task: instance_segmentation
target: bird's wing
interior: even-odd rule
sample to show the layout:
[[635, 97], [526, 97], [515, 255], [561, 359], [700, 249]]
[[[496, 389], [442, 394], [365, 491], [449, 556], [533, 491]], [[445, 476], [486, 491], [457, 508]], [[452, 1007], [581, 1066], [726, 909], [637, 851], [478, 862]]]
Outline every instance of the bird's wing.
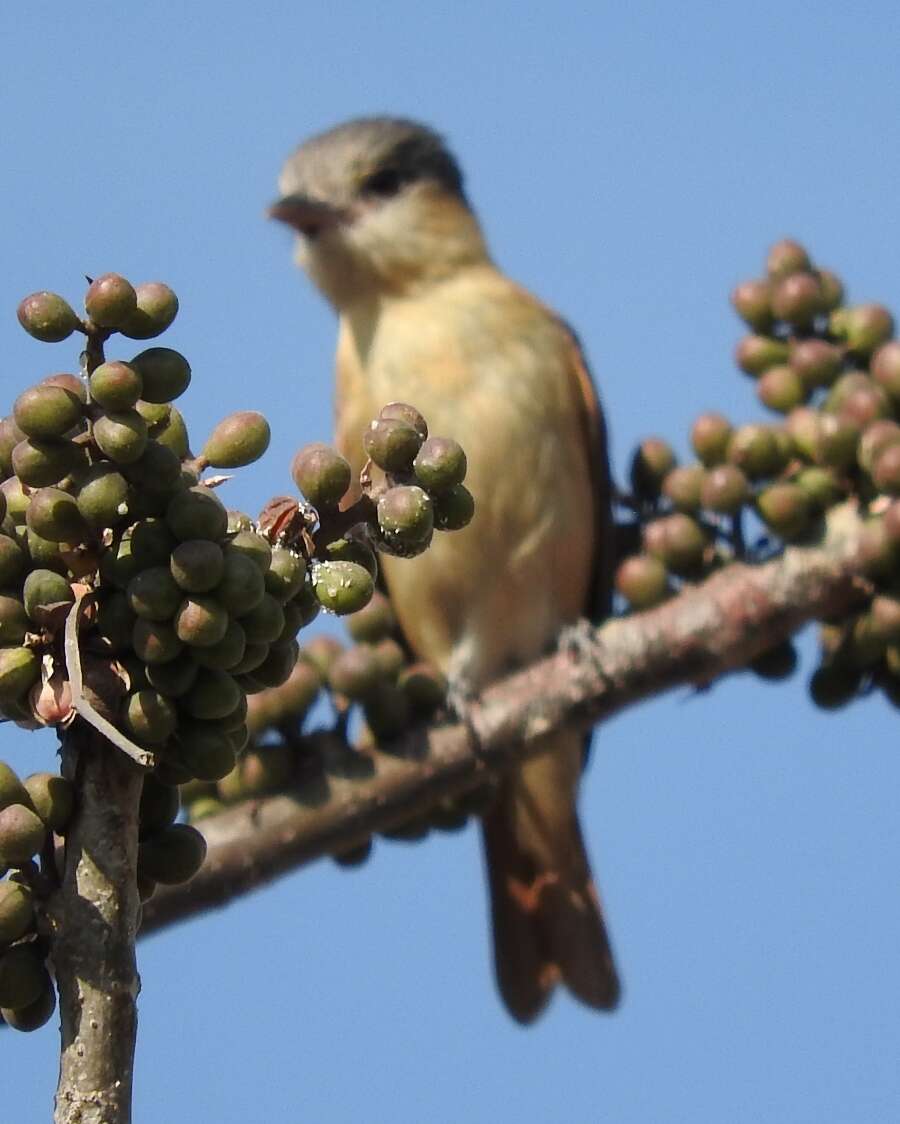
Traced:
[[570, 343], [568, 370], [572, 384], [572, 395], [582, 427], [584, 446], [587, 450], [593, 490], [595, 514], [595, 540], [593, 577], [584, 614], [592, 621], [600, 621], [609, 615], [611, 608], [615, 559], [614, 524], [612, 513], [612, 484], [609, 464], [607, 431], [603, 412], [597, 392], [583, 349], [575, 332], [564, 320], [558, 320]]

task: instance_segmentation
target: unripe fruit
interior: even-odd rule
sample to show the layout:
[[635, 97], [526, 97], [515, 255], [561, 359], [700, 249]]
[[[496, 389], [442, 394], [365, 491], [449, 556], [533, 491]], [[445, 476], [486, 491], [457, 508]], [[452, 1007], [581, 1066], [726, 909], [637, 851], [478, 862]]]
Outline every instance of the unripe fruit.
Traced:
[[271, 644], [265, 659], [253, 670], [252, 675], [264, 687], [275, 687], [280, 686], [288, 680], [298, 659], [299, 646], [294, 638], [289, 641]]
[[176, 494], [170, 502], [166, 510], [165, 519], [170, 529], [178, 540], [205, 539], [217, 541], [226, 536], [228, 520], [227, 510], [215, 494], [207, 487], [198, 485]]
[[182, 600], [174, 619], [175, 629], [178, 636], [185, 644], [194, 647], [209, 647], [220, 642], [226, 634], [229, 623], [229, 614], [220, 601], [209, 596], [195, 595]]
[[46, 836], [46, 829], [35, 811], [21, 804], [12, 804], [0, 810], [0, 866], [20, 866], [41, 850]]
[[843, 498], [845, 493], [839, 482], [833, 469], [816, 466], [812, 466], [802, 470], [793, 478], [793, 482], [803, 490], [815, 511], [822, 512]]
[[659, 558], [643, 554], [630, 556], [622, 562], [615, 575], [615, 585], [617, 590], [629, 603], [632, 608], [639, 609], [648, 608], [663, 601], [669, 592], [668, 572]]
[[35, 569], [29, 573], [24, 583], [22, 598], [26, 612], [31, 621], [38, 625], [47, 625], [51, 623], [55, 611], [64, 606], [71, 606], [76, 598], [69, 582], [57, 572], [45, 569]]
[[791, 366], [780, 365], [770, 368], [761, 375], [757, 385], [757, 394], [761, 402], [772, 410], [785, 414], [805, 401], [807, 390], [801, 378]]
[[715, 467], [706, 474], [701, 490], [701, 507], [718, 514], [733, 515], [741, 508], [748, 498], [749, 486], [746, 475], [735, 465], [726, 464]]
[[43, 958], [34, 943], [22, 943], [0, 953], [0, 1008], [18, 1009], [27, 1007], [39, 998], [46, 985], [47, 974]]
[[693, 464], [674, 468], [664, 479], [661, 493], [672, 502], [674, 509], [690, 513], [696, 511], [700, 505], [700, 492], [706, 473], [703, 465]]
[[29, 622], [24, 605], [20, 599], [10, 595], [0, 594], [0, 645], [11, 645], [20, 644], [24, 639], [29, 627]]
[[849, 703], [856, 695], [860, 685], [861, 673], [859, 669], [843, 663], [836, 663], [819, 667], [810, 680], [809, 689], [813, 703], [824, 710], [837, 709]]
[[31, 649], [19, 647], [1, 647], [0, 652], [0, 705], [11, 703], [20, 698], [29, 690], [40, 677], [40, 661]]
[[283, 604], [298, 594], [303, 586], [306, 573], [306, 562], [298, 553], [284, 546], [277, 546], [272, 549], [270, 567], [265, 575], [265, 588], [277, 600]]
[[216, 722], [193, 721], [181, 724], [178, 734], [179, 758], [191, 775], [201, 780], [216, 781], [227, 775], [235, 766], [235, 752], [226, 733]]
[[463, 482], [467, 469], [467, 460], [462, 448], [453, 438], [430, 437], [421, 446], [413, 464], [415, 474], [419, 483], [429, 491], [440, 492], [445, 491]]
[[811, 269], [811, 260], [805, 248], [795, 240], [786, 238], [777, 242], [770, 248], [766, 260], [766, 269], [770, 278], [775, 279], [781, 278], [800, 271], [807, 271]]
[[178, 786], [165, 784], [152, 774], [148, 774], [144, 779], [140, 801], [139, 814], [140, 831], [142, 839], [167, 827], [174, 822], [180, 809], [180, 799]]
[[122, 523], [128, 514], [129, 487], [124, 477], [113, 465], [103, 462], [97, 462], [90, 467], [85, 475], [80, 478], [76, 500], [79, 511], [88, 525], [97, 529], [112, 528]]
[[185, 357], [175, 350], [163, 347], [154, 347], [145, 350], [131, 360], [130, 365], [140, 374], [143, 384], [142, 399], [146, 402], [158, 404], [171, 402], [187, 389], [191, 378], [191, 368]]
[[183, 591], [201, 593], [213, 589], [221, 580], [224, 574], [225, 562], [222, 549], [217, 543], [204, 539], [193, 539], [179, 543], [171, 553], [170, 572], [175, 582]]
[[735, 360], [739, 368], [748, 374], [757, 376], [770, 367], [787, 362], [789, 357], [788, 345], [784, 342], [767, 336], [751, 335], [742, 338], [736, 347]]
[[[152, 426], [152, 436], [155, 441], [169, 449], [181, 460], [189, 455], [189, 443], [187, 429], [182, 414], [173, 406], [166, 406], [164, 418]], [[144, 402], [139, 402], [137, 408], [143, 417], [150, 408]]]
[[166, 697], [151, 689], [144, 689], [135, 692], [128, 697], [125, 707], [124, 720], [127, 728], [139, 744], [154, 745], [161, 745], [171, 737], [177, 726], [177, 714], [173, 705]]
[[33, 927], [35, 918], [32, 892], [27, 886], [11, 881], [1, 881], [0, 886], [0, 946], [8, 945], [22, 937]]
[[793, 644], [788, 640], [769, 649], [756, 657], [748, 664], [748, 668], [761, 678], [768, 681], [778, 681], [786, 679], [796, 670], [798, 659], [797, 652]]
[[245, 555], [254, 562], [263, 574], [270, 569], [272, 557], [272, 547], [266, 538], [257, 532], [247, 529], [238, 532], [229, 542], [226, 548], [226, 553], [240, 553]]
[[243, 662], [247, 647], [246, 633], [240, 622], [230, 619], [223, 639], [211, 646], [191, 649], [193, 659], [199, 666], [220, 670], [231, 671]]
[[95, 324], [101, 327], [117, 329], [126, 324], [136, 310], [137, 300], [134, 288], [124, 277], [115, 273], [106, 273], [91, 282], [85, 296], [85, 309], [88, 315]]
[[82, 419], [82, 403], [72, 392], [59, 386], [44, 384], [39, 384], [28, 389], [18, 396], [14, 405], [13, 414], [16, 424], [25, 436], [35, 438], [61, 438]]
[[321, 561], [345, 561], [354, 562], [365, 567], [375, 580], [378, 575], [378, 564], [376, 554], [367, 544], [356, 539], [341, 538], [330, 543], [325, 547]]
[[46, 826], [57, 834], [63, 834], [71, 818], [74, 807], [74, 788], [71, 781], [59, 775], [46, 772], [33, 773], [25, 779], [24, 786], [29, 796], [32, 807]]
[[425, 420], [421, 413], [414, 407], [406, 403], [400, 402], [392, 402], [381, 408], [379, 415], [379, 419], [403, 421], [414, 428], [424, 442], [428, 436], [428, 428]]
[[377, 518], [382, 535], [389, 546], [395, 553], [408, 555], [418, 553], [430, 542], [433, 529], [433, 504], [427, 493], [416, 485], [402, 485], [391, 488], [380, 497], [377, 506]]
[[400, 735], [412, 722], [412, 709], [409, 699], [399, 687], [385, 684], [381, 690], [369, 698], [364, 705], [364, 714], [367, 725], [378, 740], [389, 740]]
[[763, 490], [757, 500], [757, 507], [761, 516], [768, 526], [779, 536], [788, 540], [795, 538], [808, 528], [811, 516], [811, 507], [806, 493], [794, 483], [776, 483]]
[[739, 427], [733, 434], [728, 445], [728, 461], [740, 468], [752, 479], [759, 479], [777, 473], [782, 466], [781, 458], [776, 440], [771, 429], [760, 425], [750, 424]]
[[174, 580], [168, 568], [161, 566], [157, 566], [141, 571], [128, 584], [126, 594], [131, 609], [138, 617], [152, 621], [168, 621], [173, 617], [183, 598], [183, 591]]
[[411, 471], [414, 460], [422, 444], [422, 439], [414, 427], [399, 419], [378, 419], [372, 421], [364, 434], [363, 442], [366, 453], [377, 466], [390, 473], [405, 473]]
[[249, 643], [271, 643], [278, 639], [284, 627], [284, 614], [281, 606], [278, 601], [269, 594], [265, 594], [259, 603], [247, 612], [240, 615], [239, 620]]
[[182, 651], [182, 644], [171, 624], [166, 621], [139, 619], [134, 622], [132, 634], [132, 646], [135, 653], [145, 664], [152, 665], [167, 664], [176, 658]]
[[45, 974], [44, 986], [40, 995], [33, 1003], [21, 1008], [0, 1008], [0, 1014], [10, 1028], [24, 1032], [31, 1032], [46, 1024], [53, 1015], [56, 1004], [55, 990], [48, 974]]
[[[32, 565], [47, 569], [51, 569], [67, 577], [69, 572], [67, 563], [62, 559], [61, 544], [51, 542], [42, 538], [34, 533], [31, 529], [25, 527], [25, 536], [24, 543]], [[69, 560], [72, 561], [72, 556], [68, 555]]]
[[900, 444], [894, 443], [882, 450], [875, 460], [872, 471], [872, 478], [879, 490], [890, 495], [900, 495]]
[[33, 488], [38, 488], [56, 485], [69, 475], [78, 471], [86, 462], [83, 448], [68, 440], [31, 438], [18, 443], [12, 451], [12, 468], [21, 483]]
[[211, 466], [219, 468], [235, 468], [248, 465], [256, 461], [264, 454], [270, 443], [271, 433], [269, 424], [263, 415], [255, 411], [243, 411], [231, 414], [216, 426], [203, 448], [202, 455]]
[[770, 283], [765, 280], [748, 280], [736, 286], [731, 295], [731, 303], [740, 317], [753, 329], [758, 332], [765, 332], [771, 325], [773, 317], [770, 303], [771, 293]]
[[17, 477], [13, 476], [0, 483], [0, 490], [3, 494], [7, 509], [6, 518], [17, 526], [21, 526], [25, 521], [26, 513], [32, 498], [24, 492], [21, 483]]
[[382, 666], [374, 650], [368, 645], [355, 645], [338, 655], [330, 667], [328, 679], [331, 689], [353, 701], [362, 701], [381, 688], [384, 682]]
[[192, 686], [179, 700], [179, 707], [193, 718], [207, 720], [224, 718], [233, 712], [240, 702], [242, 694], [233, 677], [225, 671], [201, 668]]
[[224, 552], [222, 577], [215, 590], [215, 597], [228, 611], [232, 616], [241, 616], [259, 605], [265, 594], [265, 578], [258, 564], [246, 553], [232, 550], [229, 546]]
[[890, 341], [877, 349], [873, 355], [870, 364], [870, 370], [873, 379], [888, 396], [895, 405], [900, 401], [900, 341]]
[[323, 510], [335, 508], [350, 486], [352, 474], [350, 464], [330, 446], [320, 443], [312, 443], [300, 449], [291, 462], [291, 474], [298, 488], [312, 505]]
[[17, 540], [9, 536], [0, 534], [0, 588], [5, 588], [17, 583], [26, 568], [28, 560], [25, 552]]
[[818, 278], [810, 272], [795, 272], [779, 280], [773, 289], [772, 298], [772, 309], [776, 317], [787, 322], [796, 327], [808, 327], [822, 307], [822, 299]]
[[147, 424], [136, 410], [124, 410], [105, 414], [94, 422], [92, 432], [95, 443], [109, 460], [122, 465], [132, 464], [140, 458], [146, 449], [148, 438]]
[[894, 421], [887, 419], [877, 419], [866, 427], [860, 438], [857, 450], [857, 460], [861, 467], [870, 474], [873, 470], [875, 461], [882, 451], [891, 445], [900, 442], [900, 426]]
[[848, 420], [832, 415], [824, 414], [819, 417], [815, 438], [813, 459], [819, 464], [839, 469], [849, 468], [856, 459], [860, 432], [859, 427]]
[[851, 350], [864, 355], [871, 353], [890, 339], [894, 331], [894, 320], [888, 309], [881, 305], [871, 303], [855, 306], [846, 310], [846, 316], [842, 323], [842, 334]]
[[136, 523], [131, 529], [128, 540], [130, 552], [139, 568], [144, 569], [154, 566], [168, 566], [171, 552], [176, 547], [176, 541], [167, 524], [161, 518], [147, 518]]
[[[146, 674], [149, 685], [162, 694], [170, 698], [178, 698], [184, 695], [191, 687], [198, 673], [198, 665], [188, 653], [182, 652], [173, 659], [162, 663], [147, 663]], [[141, 659], [141, 654], [135, 649]], [[195, 649], [198, 653], [202, 649]]]
[[463, 484], [459, 484], [449, 489], [438, 493], [432, 498], [434, 527], [441, 531], [455, 531], [463, 529], [471, 522], [475, 512], [475, 504], [473, 496]]
[[407, 652], [396, 639], [389, 637], [381, 640], [373, 646], [381, 666], [383, 674], [390, 681], [395, 680], [407, 663]]
[[120, 361], [110, 361], [99, 365], [90, 376], [89, 383], [91, 397], [102, 409], [114, 412], [132, 409], [141, 397], [142, 391], [142, 381], [140, 375], [129, 365]]
[[824, 312], [834, 311], [844, 300], [844, 286], [842, 280], [832, 271], [821, 268], [817, 270], [822, 298], [822, 307]]
[[843, 353], [839, 347], [817, 338], [809, 338], [792, 342], [790, 346], [790, 365], [799, 376], [807, 389], [831, 385], [839, 374], [843, 360]]
[[386, 596], [379, 591], [375, 591], [369, 603], [362, 609], [347, 619], [347, 628], [352, 638], [359, 643], [368, 642], [374, 643], [392, 633], [397, 627], [396, 617]]
[[374, 588], [373, 579], [367, 570], [356, 563], [336, 561], [322, 563], [314, 567], [312, 573], [313, 586], [316, 596], [323, 608], [339, 616], [358, 611], [371, 599]]
[[725, 459], [732, 430], [730, 423], [722, 415], [711, 412], [700, 415], [694, 423], [691, 432], [691, 444], [700, 461], [707, 466], [719, 464]]
[[675, 467], [676, 461], [675, 454], [668, 442], [652, 436], [642, 441], [633, 455], [630, 471], [630, 478], [633, 490], [638, 497], [648, 499], [656, 498], [659, 494], [663, 479]]
[[135, 287], [136, 297], [136, 310], [119, 330], [132, 339], [148, 339], [159, 335], [168, 328], [174, 320], [178, 310], [177, 296], [170, 287], [160, 282], [146, 282]]
[[0, 759], [0, 810], [12, 804], [23, 804], [27, 805], [28, 801], [27, 793], [18, 776], [12, 768], [5, 762]]
[[657, 558], [667, 567], [677, 574], [691, 573], [700, 565], [707, 543], [706, 535], [693, 518], [681, 513], [676, 513], [647, 524], [644, 530], [644, 541], [647, 552]]
[[448, 683], [445, 676], [430, 664], [420, 662], [405, 668], [398, 677], [398, 685], [409, 701], [414, 713], [423, 716], [430, 716], [442, 706], [446, 700]]
[[186, 824], [174, 824], [141, 842], [138, 859], [138, 869], [141, 874], [165, 885], [175, 885], [189, 881], [199, 870], [206, 856], [207, 846], [204, 837], [194, 828]]
[[79, 320], [71, 306], [59, 295], [46, 291], [40, 291], [31, 294], [22, 300], [17, 309], [17, 317], [22, 327], [33, 337], [43, 342], [59, 342], [67, 338], [79, 325]]

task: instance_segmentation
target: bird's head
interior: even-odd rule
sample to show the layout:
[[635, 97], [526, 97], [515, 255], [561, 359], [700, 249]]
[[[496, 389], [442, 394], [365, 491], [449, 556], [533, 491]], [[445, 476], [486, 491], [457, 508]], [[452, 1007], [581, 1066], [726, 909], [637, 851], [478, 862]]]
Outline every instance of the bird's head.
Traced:
[[459, 166], [438, 135], [426, 127], [407, 120], [384, 117], [355, 119], [305, 141], [286, 162], [279, 180], [280, 198], [269, 208], [269, 215], [293, 228], [298, 236], [296, 259], [331, 302], [339, 309], [384, 295], [402, 294], [446, 277], [466, 265], [485, 260], [487, 253], [478, 223], [468, 205]]

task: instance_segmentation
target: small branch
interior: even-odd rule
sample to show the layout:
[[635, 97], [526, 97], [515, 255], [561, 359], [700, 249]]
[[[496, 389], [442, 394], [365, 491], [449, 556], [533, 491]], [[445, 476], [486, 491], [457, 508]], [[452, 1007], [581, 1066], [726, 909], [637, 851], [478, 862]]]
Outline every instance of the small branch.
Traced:
[[140, 907], [136, 882], [139, 804], [144, 775], [126, 757], [82, 721], [76, 721], [63, 736], [63, 767], [77, 781], [78, 803], [66, 836], [64, 870], [60, 887], [49, 898], [47, 909], [51, 952], [59, 990], [61, 1022], [61, 1057], [55, 1116], [56, 1124], [126, 1124], [131, 1118], [131, 1089], [137, 1018], [136, 1001], [140, 986], [135, 957], [135, 939]]
[[162, 888], [144, 906], [142, 934], [225, 903], [316, 857], [351, 850], [375, 832], [393, 828], [438, 801], [478, 786], [488, 774], [539, 748], [542, 737], [565, 724], [586, 728], [647, 697], [684, 684], [708, 684], [792, 635], [806, 621], [847, 611], [862, 595], [857, 555], [862, 524], [852, 503], [833, 510], [823, 540], [812, 546], [788, 548], [780, 558], [756, 567], [736, 562], [652, 611], [611, 621], [548, 658], [488, 688], [466, 714], [466, 724], [416, 729], [385, 751], [340, 756], [295, 792], [244, 803], [197, 824], [209, 843], [206, 863], [191, 883]]
[[105, 738], [134, 761], [140, 768], [151, 769], [158, 763], [154, 753], [135, 744], [94, 708], [83, 692], [83, 677], [78, 630], [85, 597], [89, 591], [83, 586], [77, 590], [74, 602], [66, 618], [64, 637], [64, 649], [67, 675], [70, 686], [73, 709]]

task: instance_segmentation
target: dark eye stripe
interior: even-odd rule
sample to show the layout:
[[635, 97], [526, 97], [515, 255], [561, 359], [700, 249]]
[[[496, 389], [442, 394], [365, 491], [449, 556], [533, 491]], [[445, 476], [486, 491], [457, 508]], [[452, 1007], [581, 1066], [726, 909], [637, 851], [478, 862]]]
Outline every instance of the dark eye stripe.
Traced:
[[396, 194], [409, 179], [397, 168], [384, 168], [373, 173], [363, 181], [360, 187], [360, 193], [388, 197]]

